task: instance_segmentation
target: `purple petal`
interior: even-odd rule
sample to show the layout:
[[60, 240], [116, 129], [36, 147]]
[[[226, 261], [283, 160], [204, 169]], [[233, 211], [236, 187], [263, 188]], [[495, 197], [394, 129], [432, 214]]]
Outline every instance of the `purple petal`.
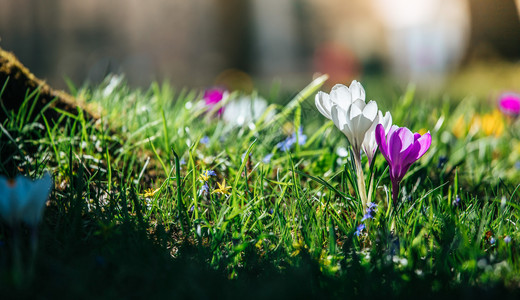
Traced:
[[517, 116], [520, 114], [520, 95], [513, 93], [506, 93], [500, 96], [499, 105], [500, 108], [503, 113], [508, 115]]
[[401, 142], [401, 152], [403, 152], [407, 149], [414, 143], [415, 139], [414, 140], [414, 135], [408, 128], [404, 127], [402, 127], [397, 133]]
[[405, 129], [403, 128], [398, 128], [391, 136], [389, 133], [388, 138], [389, 156], [394, 165], [399, 164], [401, 157], [400, 153], [403, 151], [403, 142], [402, 144], [400, 133]]
[[403, 156], [403, 158], [401, 162], [401, 170], [400, 179], [402, 179], [412, 164], [418, 159], [417, 157], [421, 149], [419, 143], [414, 143], [413, 145], [409, 147], [408, 151], [406, 156]]
[[376, 127], [375, 131], [375, 135], [376, 143], [377, 143], [380, 150], [380, 151], [389, 164], [391, 164], [391, 160], [388, 154], [388, 146], [386, 141], [385, 130], [383, 126], [384, 125], [378, 124]]
[[420, 144], [420, 150], [418, 154], [416, 159], [418, 159], [423, 156], [430, 147], [431, 146], [432, 138], [430, 133], [428, 131], [415, 142]]

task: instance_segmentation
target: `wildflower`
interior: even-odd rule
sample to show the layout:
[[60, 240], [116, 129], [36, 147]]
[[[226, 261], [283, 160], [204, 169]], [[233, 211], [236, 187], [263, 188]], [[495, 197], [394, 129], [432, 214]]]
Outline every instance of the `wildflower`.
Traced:
[[373, 218], [373, 217], [370, 213], [366, 213], [361, 220], [361, 222], [364, 222], [365, 220]]
[[364, 222], [365, 220], [374, 218], [375, 213], [377, 210], [377, 204], [370, 202], [367, 207], [366, 209], [366, 213], [365, 214], [361, 220], [361, 222]]
[[146, 192], [143, 194], [142, 195], [146, 198], [150, 198], [154, 196], [159, 190], [160, 189], [155, 189], [155, 190], [151, 188], [148, 189], [144, 191]]
[[[205, 100], [205, 105], [210, 109], [211, 109], [218, 103], [227, 97], [229, 94], [227, 90], [221, 87], [214, 87], [209, 89], [205, 90], [203, 97], [204, 102]], [[223, 107], [218, 110], [217, 115], [219, 115], [220, 116], [223, 112], [224, 108]]]
[[492, 113], [486, 114], [482, 116], [482, 130], [486, 136], [488, 136], [493, 135], [497, 137], [501, 135], [504, 130], [504, 124], [501, 116], [498, 110], [494, 110]]
[[390, 176], [392, 183], [392, 197], [395, 205], [397, 202], [397, 198], [399, 189], [399, 185], [401, 181], [411, 165], [426, 153], [431, 144], [431, 136], [429, 132], [421, 136], [419, 133], [413, 134], [409, 129], [404, 127], [392, 126], [389, 132], [385, 136], [385, 128], [379, 123], [376, 128], [376, 140], [381, 152], [387, 161], [390, 167]]
[[343, 147], [340, 147], [336, 149], [336, 153], [338, 156], [343, 158], [348, 156], [348, 151], [347, 149]]
[[272, 153], [270, 153], [265, 156], [264, 157], [262, 160], [263, 163], [268, 164], [271, 160], [271, 159], [274, 154]]
[[495, 244], [496, 240], [494, 237], [491, 237], [489, 240], [489, 244], [491, 245]]
[[356, 155], [358, 155], [365, 140], [365, 136], [374, 123], [378, 123], [379, 120], [377, 103], [374, 101], [370, 101], [367, 105], [363, 100], [358, 99], [349, 106], [347, 110], [344, 109], [338, 105], [333, 105], [331, 112], [333, 121], [336, 127], [343, 132], [349, 141]]
[[377, 143], [375, 139], [375, 128], [379, 123], [382, 124], [385, 129], [385, 135], [390, 130], [392, 123], [392, 118], [390, 113], [386, 112], [385, 116], [383, 118], [382, 112], [378, 110], [378, 122], [374, 121], [371, 127], [367, 132], [363, 141], [362, 148], [365, 153], [368, 157], [369, 165], [371, 165], [377, 150]]
[[0, 216], [11, 226], [15, 226], [21, 221], [30, 226], [36, 226], [41, 220], [44, 208], [52, 187], [52, 179], [49, 173], [45, 173], [42, 178], [34, 181], [24, 176], [18, 176], [13, 180], [9, 180], [4, 177], [0, 177]]
[[368, 204], [367, 213], [373, 213], [377, 211], [377, 204], [372, 202], [371, 202]]
[[452, 128], [452, 132], [457, 138], [461, 138], [466, 135], [466, 123], [464, 119], [464, 116], [461, 115], [455, 122]]
[[[384, 128], [388, 131], [392, 122], [391, 116], [388, 111], [384, 117], [378, 109], [377, 103], [374, 101], [365, 102], [365, 92], [361, 84], [354, 80], [349, 88], [342, 85], [337, 85], [332, 88], [330, 95], [320, 92], [316, 95], [315, 102], [317, 108], [325, 117], [332, 120], [337, 128], [341, 130], [347, 138], [352, 148], [357, 176], [359, 195], [363, 205], [363, 209], [366, 209], [368, 198], [366, 193], [363, 169], [361, 162], [361, 150], [363, 150], [368, 157], [370, 165], [371, 164], [377, 149], [377, 144], [374, 133], [376, 125], [382, 123]], [[372, 181], [369, 190], [369, 197], [372, 190]]]
[[201, 188], [200, 192], [201, 194], [208, 193], [209, 191], [209, 186], [207, 182], [204, 182], [203, 186]]
[[513, 93], [511, 92], [507, 92], [499, 96], [499, 102], [498, 104], [501, 111], [505, 114], [516, 118], [520, 115], [520, 94]]
[[504, 238], [504, 242], [507, 244], [511, 242], [511, 237], [509, 236], [505, 236]]
[[452, 205], [456, 207], [459, 207], [460, 205], [460, 203], [461, 199], [459, 195], [456, 195], [456, 197], [453, 201]]
[[290, 150], [295, 143], [296, 145], [297, 139], [299, 145], [304, 145], [307, 139], [307, 135], [303, 134], [303, 129], [301, 126], [298, 131], [298, 136], [294, 133], [283, 141], [279, 142], [276, 146], [276, 148], [277, 148], [284, 152]]
[[205, 182], [207, 182], [208, 181], [210, 176], [216, 176], [216, 172], [212, 170], [208, 170], [201, 172], [201, 174], [199, 176], [199, 180]]
[[229, 195], [229, 191], [227, 190], [231, 189], [231, 187], [226, 185], [225, 179], [224, 178], [222, 183], [223, 184], [221, 184], [217, 182], [218, 186], [219, 187], [212, 192], [213, 193], [220, 193], [225, 195]]
[[358, 225], [354, 234], [357, 236], [359, 236], [364, 229], [366, 228], [365, 224], [361, 223], [363, 224]]
[[[228, 123], [233, 125], [238, 126], [250, 125], [251, 122], [256, 122], [263, 115], [267, 108], [268, 104], [266, 100], [260, 97], [253, 98], [249, 96], [243, 96], [237, 100], [230, 102], [226, 105], [226, 109], [222, 116], [224, 120]], [[272, 114], [266, 117], [267, 119], [274, 115], [274, 111]]]
[[443, 168], [445, 164], [446, 164], [448, 160], [446, 156], [440, 156], [439, 159], [437, 166], [438, 169], [439, 167], [439, 169]]
[[315, 100], [315, 104], [319, 112], [328, 119], [332, 121], [332, 108], [335, 104], [339, 106], [346, 111], [351, 104], [356, 100], [360, 99], [365, 103], [365, 91], [363, 87], [360, 83], [355, 80], [351, 82], [350, 88], [342, 84], [336, 84], [331, 90], [330, 94], [325, 93], [321, 91], [317, 93]]
[[200, 141], [201, 144], [206, 145], [208, 144], [210, 140], [208, 136], [204, 136]]

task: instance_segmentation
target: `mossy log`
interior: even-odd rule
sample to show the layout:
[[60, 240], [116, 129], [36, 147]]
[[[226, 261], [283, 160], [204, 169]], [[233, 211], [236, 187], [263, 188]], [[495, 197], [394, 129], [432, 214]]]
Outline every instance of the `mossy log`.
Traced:
[[[26, 97], [37, 90], [38, 97], [35, 104], [31, 119], [33, 119], [40, 114], [47, 105], [51, 103], [43, 113], [47, 119], [57, 119], [61, 114], [53, 108], [57, 108], [69, 112], [73, 114], [77, 114], [77, 108], [82, 107], [85, 119], [98, 119], [98, 116], [81, 101], [77, 100], [71, 95], [63, 91], [53, 89], [42, 80], [33, 75], [16, 57], [13, 53], [4, 50], [0, 47], [0, 92], [3, 87], [4, 89], [0, 97], [0, 101], [3, 107], [0, 110], [0, 123], [4, 123], [11, 113], [10, 111], [18, 112]], [[30, 101], [31, 106], [34, 101]], [[7, 116], [4, 107], [8, 114]]]

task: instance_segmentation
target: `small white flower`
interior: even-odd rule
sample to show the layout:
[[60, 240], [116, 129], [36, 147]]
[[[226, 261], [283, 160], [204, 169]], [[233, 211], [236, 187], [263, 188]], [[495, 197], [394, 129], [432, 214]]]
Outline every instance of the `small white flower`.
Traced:
[[0, 177], [0, 215], [9, 225], [13, 226], [20, 222], [23, 222], [30, 226], [35, 226], [40, 222], [46, 202], [50, 193], [52, 184], [52, 177], [46, 172], [42, 178], [34, 181], [26, 177], [20, 175], [11, 181], [4, 177]]
[[315, 105], [322, 115], [331, 120], [332, 120], [331, 110], [334, 105], [338, 105], [339, 106], [346, 111], [353, 102], [360, 99], [365, 103], [365, 91], [363, 87], [360, 83], [355, 80], [354, 79], [349, 87], [342, 84], [336, 84], [331, 90], [330, 95], [326, 93], [322, 92], [318, 92], [315, 98]]
[[[268, 104], [266, 100], [260, 97], [254, 98], [248, 96], [244, 96], [234, 101], [229, 102], [225, 107], [222, 118], [228, 123], [237, 126], [244, 126], [256, 121], [263, 115], [267, 108]], [[267, 116], [268, 120], [271, 116]]]

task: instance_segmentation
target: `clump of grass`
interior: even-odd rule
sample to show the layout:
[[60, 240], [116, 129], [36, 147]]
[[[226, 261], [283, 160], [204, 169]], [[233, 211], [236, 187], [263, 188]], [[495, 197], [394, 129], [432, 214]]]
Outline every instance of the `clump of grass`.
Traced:
[[[518, 294], [518, 207], [516, 160], [518, 156], [517, 137], [505, 131], [499, 136], [488, 136], [481, 130], [456, 136], [457, 119], [470, 108], [484, 112], [492, 108], [479, 108], [472, 102], [462, 102], [457, 108], [446, 99], [424, 102], [410, 88], [391, 108], [395, 122], [416, 130], [429, 129], [433, 139], [431, 150], [412, 167], [402, 183], [400, 205], [394, 210], [384, 209], [390, 184], [384, 159], [378, 155], [373, 165], [376, 181], [372, 202], [378, 205], [372, 219], [365, 221], [366, 229], [358, 230], [363, 214], [357, 195], [351, 156], [340, 149], [347, 146], [346, 139], [328, 123], [321, 123], [312, 100], [324, 78], [313, 81], [284, 106], [272, 104], [261, 118], [248, 126], [236, 126], [208, 113], [198, 102], [202, 92], [175, 89], [171, 85], [155, 83], [146, 91], [130, 89], [121, 77], [110, 77], [98, 87], [78, 89], [77, 94], [103, 108], [99, 122], [86, 122], [81, 110], [76, 114], [65, 113], [55, 121], [39, 118], [43, 122], [25, 123], [25, 118], [8, 119], [1, 126], [0, 171], [10, 176], [20, 173], [35, 177], [47, 170], [53, 174], [55, 185], [42, 225], [34, 275], [20, 291], [7, 281], [0, 289], [4, 292], [25, 296], [62, 293], [92, 297], [170, 295], [200, 298], [216, 295], [230, 297], [247, 295], [278, 296], [410, 295], [418, 292], [470, 294], [485, 293], [495, 296]], [[299, 140], [304, 133], [308, 138], [283, 152], [277, 145], [294, 134]], [[0, 226], [0, 253], [8, 253], [9, 228]], [[0, 258], [0, 277], [9, 278], [10, 257], [6, 254]], [[510, 123], [511, 132], [518, 125]], [[133, 285], [143, 289], [127, 289]]]

